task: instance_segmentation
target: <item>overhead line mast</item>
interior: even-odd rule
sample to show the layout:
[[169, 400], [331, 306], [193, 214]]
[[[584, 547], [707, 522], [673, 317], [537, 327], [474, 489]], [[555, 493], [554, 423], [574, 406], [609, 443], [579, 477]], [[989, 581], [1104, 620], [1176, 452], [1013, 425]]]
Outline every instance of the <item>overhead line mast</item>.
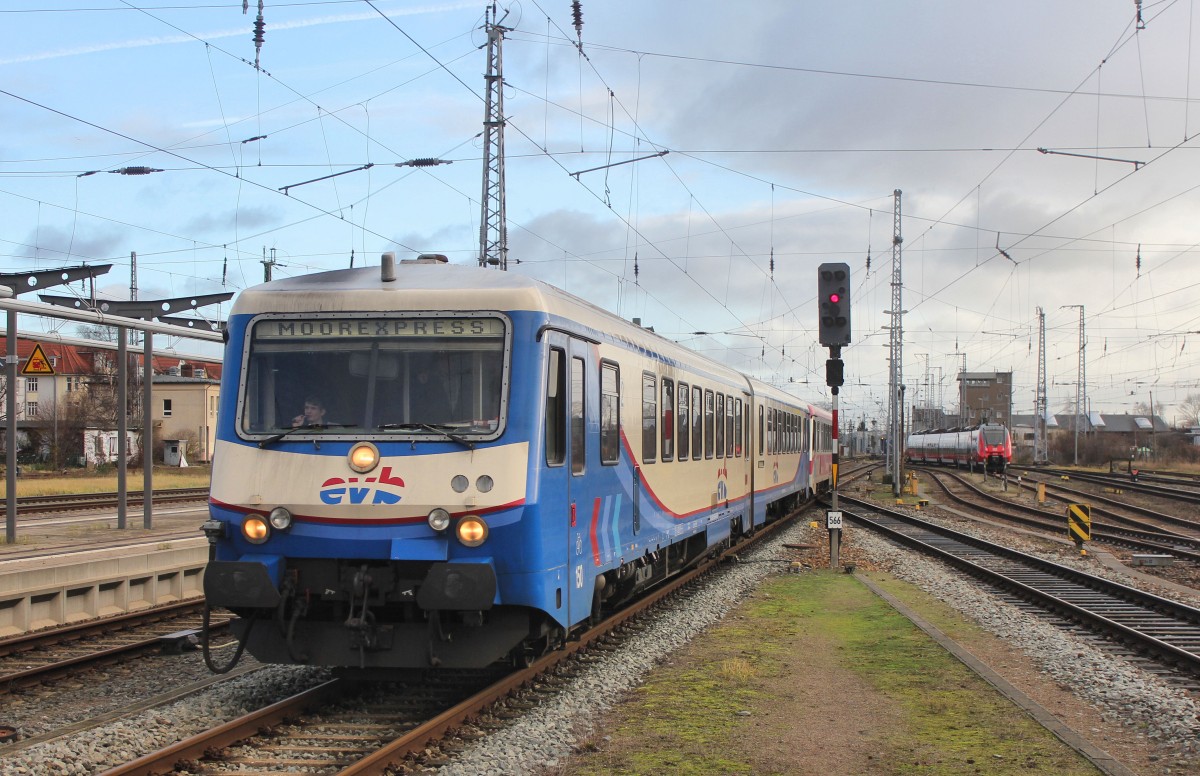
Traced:
[[485, 109], [483, 140], [483, 173], [481, 209], [479, 267], [494, 266], [502, 270], [507, 270], [507, 240], [505, 204], [503, 78], [502, 69], [502, 44], [504, 33], [510, 29], [496, 22], [496, 6], [494, 2], [486, 12], [485, 27], [488, 35]]

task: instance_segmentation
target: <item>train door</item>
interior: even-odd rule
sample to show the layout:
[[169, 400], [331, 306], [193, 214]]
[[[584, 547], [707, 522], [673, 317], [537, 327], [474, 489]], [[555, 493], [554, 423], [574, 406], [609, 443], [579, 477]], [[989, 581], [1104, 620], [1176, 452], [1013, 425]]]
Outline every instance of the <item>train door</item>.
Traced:
[[[598, 472], [589, 472], [590, 458], [595, 458], [596, 440], [589, 437], [588, 428], [596, 428], [597, 424], [587, 420], [596, 417], [595, 398], [597, 390], [596, 366], [588, 343], [550, 331], [547, 335], [548, 348], [547, 421], [547, 466], [542, 479], [543, 494], [552, 494], [557, 504], [546, 511], [546, 520], [562, 520], [565, 525], [566, 551], [566, 619], [569, 624], [579, 623], [591, 613], [595, 575], [590, 534], [594, 518], [594, 505], [590, 499], [588, 483], [597, 478]], [[549, 535], [563, 537], [562, 533], [555, 528]], [[550, 443], [552, 433], [557, 442]]]

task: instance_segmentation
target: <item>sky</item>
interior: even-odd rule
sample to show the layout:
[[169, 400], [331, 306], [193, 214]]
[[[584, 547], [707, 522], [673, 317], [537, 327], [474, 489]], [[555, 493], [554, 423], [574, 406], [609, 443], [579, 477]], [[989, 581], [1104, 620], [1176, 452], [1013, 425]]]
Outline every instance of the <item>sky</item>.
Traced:
[[[1044, 313], [1048, 399], [1051, 412], [1072, 412], [1079, 383], [1080, 306], [1085, 340], [1085, 397], [1093, 412], [1131, 413], [1152, 403], [1168, 421], [1180, 420], [1181, 404], [1200, 393], [1200, 218], [1200, 51], [1195, 0], [971, 3], [757, 0], [742, 3], [581, 0], [578, 30], [569, 0], [502, 4], [508, 270], [546, 281], [817, 404], [830, 401], [817, 334], [816, 270], [825, 261], [850, 266], [853, 343], [842, 352], [847, 380], [838, 398], [845, 418], [886, 423], [893, 286], [899, 260], [903, 342], [902, 376], [909, 402], [956, 411], [958, 372], [1013, 372], [1013, 412], [1034, 412], [1040, 310]], [[252, 40], [258, 5], [207, 0], [8, 0], [0, 10], [0, 272], [90, 264], [115, 265], [96, 285], [104, 298], [129, 299], [133, 251], [140, 299], [238, 291], [264, 281], [267, 259], [276, 278], [378, 263], [381, 252], [446, 254], [453, 263], [478, 263], [486, 53], [485, 2], [380, 0], [266, 2], [261, 49]], [[21, 328], [73, 332], [75, 324], [22, 316]], [[163, 338], [158, 346], [203, 354], [200, 343]], [[209, 318], [225, 318], [229, 304], [203, 310]], [[438, 159], [437, 166], [395, 166], [415, 159]], [[142, 175], [118, 174], [131, 166], [161, 171]], [[86, 294], [80, 283], [50, 293]]]

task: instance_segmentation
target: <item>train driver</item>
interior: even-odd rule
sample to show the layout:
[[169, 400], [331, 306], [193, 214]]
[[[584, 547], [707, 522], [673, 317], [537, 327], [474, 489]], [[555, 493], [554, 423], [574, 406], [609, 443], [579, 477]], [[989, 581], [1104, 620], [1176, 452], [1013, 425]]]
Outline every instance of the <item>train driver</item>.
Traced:
[[305, 399], [304, 406], [302, 413], [294, 417], [292, 421], [292, 427], [309, 426], [319, 426], [325, 424], [325, 417], [326, 411], [323, 401], [319, 398], [315, 396], [310, 396]]

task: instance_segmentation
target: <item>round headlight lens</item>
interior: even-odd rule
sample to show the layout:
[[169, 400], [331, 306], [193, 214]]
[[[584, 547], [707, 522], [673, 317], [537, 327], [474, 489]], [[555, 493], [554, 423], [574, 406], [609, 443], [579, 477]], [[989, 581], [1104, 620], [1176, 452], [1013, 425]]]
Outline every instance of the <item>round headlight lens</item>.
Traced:
[[476, 483], [476, 488], [482, 493], [490, 492], [494, 485], [493, 477], [485, 474], [477, 478]]
[[458, 522], [456, 531], [459, 541], [467, 547], [479, 547], [488, 537], [488, 527], [482, 518], [474, 515], [469, 515], [464, 517]]
[[292, 525], [292, 516], [289, 510], [281, 506], [273, 509], [269, 514], [268, 519], [271, 526], [278, 530], [286, 530]]
[[375, 445], [369, 442], [359, 442], [352, 447], [348, 455], [348, 460], [350, 468], [359, 473], [366, 473], [372, 470], [379, 462], [379, 452]]
[[256, 544], [263, 544], [269, 537], [270, 533], [270, 529], [266, 521], [260, 516], [255, 515], [246, 518], [242, 525], [242, 532], [245, 539], [251, 543]]
[[439, 508], [435, 508], [428, 514], [427, 522], [432, 529], [439, 532], [444, 531], [448, 528], [451, 520], [451, 516], [445, 509]]
[[467, 488], [469, 484], [469, 479], [465, 476], [460, 474], [452, 478], [451, 485], [452, 489], [457, 493], [463, 493]]

